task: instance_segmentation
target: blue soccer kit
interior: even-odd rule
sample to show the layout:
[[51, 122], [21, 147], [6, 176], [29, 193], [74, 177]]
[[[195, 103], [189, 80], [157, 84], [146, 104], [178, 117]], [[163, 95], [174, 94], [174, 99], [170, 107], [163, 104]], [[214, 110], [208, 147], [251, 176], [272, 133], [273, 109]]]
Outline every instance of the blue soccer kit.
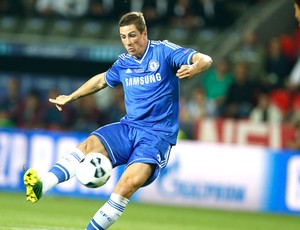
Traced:
[[159, 173], [160, 169], [166, 165], [171, 146], [176, 144], [179, 127], [178, 121], [179, 111], [179, 103], [180, 81], [176, 74], [177, 70], [183, 65], [191, 64], [192, 55], [196, 52], [192, 49], [186, 49], [167, 41], [149, 41], [143, 55], [140, 59], [128, 54], [121, 54], [118, 59], [106, 73], [105, 79], [107, 84], [112, 88], [119, 84], [123, 85], [126, 111], [126, 115], [117, 123], [105, 126], [92, 133], [100, 138], [107, 150], [114, 166], [125, 164], [129, 165], [136, 162], [141, 162], [154, 164], [158, 164], [157, 171], [152, 179], [155, 179]]

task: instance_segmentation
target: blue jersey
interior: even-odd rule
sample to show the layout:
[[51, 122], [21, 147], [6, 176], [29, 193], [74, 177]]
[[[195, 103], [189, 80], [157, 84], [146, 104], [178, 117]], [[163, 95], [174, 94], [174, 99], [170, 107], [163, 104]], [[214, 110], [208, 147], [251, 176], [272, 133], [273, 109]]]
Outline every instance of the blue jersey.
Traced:
[[158, 136], [166, 140], [172, 144], [176, 144], [179, 127], [178, 121], [179, 111], [179, 105], [180, 81], [176, 74], [177, 70], [184, 64], [191, 64], [191, 59], [195, 51], [191, 49], [187, 49], [166, 41], [149, 41], [146, 49], [143, 55], [140, 59], [128, 54], [123, 54], [119, 55], [118, 59], [106, 73], [105, 79], [108, 86], [113, 87], [119, 84], [123, 84], [125, 105], [127, 114], [121, 119], [121, 123], [136, 127]]

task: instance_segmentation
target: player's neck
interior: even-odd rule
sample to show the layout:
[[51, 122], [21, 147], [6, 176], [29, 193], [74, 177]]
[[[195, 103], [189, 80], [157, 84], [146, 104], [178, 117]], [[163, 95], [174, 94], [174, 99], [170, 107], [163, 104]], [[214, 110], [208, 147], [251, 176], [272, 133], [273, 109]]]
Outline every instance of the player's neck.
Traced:
[[141, 52], [133, 56], [136, 57], [134, 58], [141, 59], [142, 58], [147, 48], [149, 40], [148, 39], [144, 41], [146, 42], [143, 44], [143, 48], [142, 48]]

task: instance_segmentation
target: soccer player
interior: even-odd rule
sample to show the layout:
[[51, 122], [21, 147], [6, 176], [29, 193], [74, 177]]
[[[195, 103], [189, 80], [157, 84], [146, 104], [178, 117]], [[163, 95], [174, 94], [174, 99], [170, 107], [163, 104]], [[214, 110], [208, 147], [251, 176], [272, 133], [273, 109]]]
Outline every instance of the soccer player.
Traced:
[[189, 78], [209, 68], [212, 62], [211, 57], [188, 48], [184, 48], [167, 41], [156, 41], [148, 40], [146, 24], [142, 12], [130, 12], [121, 17], [119, 24], [119, 34], [127, 53], [119, 55], [118, 59], [107, 72], [101, 73], [91, 78], [79, 88], [69, 95], [60, 95], [54, 99], [50, 98], [50, 102], [56, 105], [57, 109], [61, 111], [65, 105], [80, 98], [96, 92], [108, 86], [112, 88], [121, 83], [124, 90], [124, 97], [127, 114], [118, 122], [107, 125], [96, 130], [82, 143], [77, 146], [73, 151], [59, 159], [46, 174], [40, 177], [34, 169], [29, 169], [24, 176], [24, 183], [26, 187], [27, 201], [36, 202], [52, 187], [71, 178], [75, 175], [78, 164], [88, 154], [92, 152], [102, 153], [110, 159], [114, 167], [125, 164], [126, 168], [120, 178], [109, 199], [95, 214], [87, 226], [87, 230], [102, 230], [108, 228], [120, 217], [134, 192], [141, 187], [146, 186], [154, 181], [167, 164], [171, 147], [176, 144], [178, 129], [179, 99], [180, 79]]
[[300, 27], [300, 0], [294, 0], [295, 15], [295, 17], [297, 20], [299, 24]]

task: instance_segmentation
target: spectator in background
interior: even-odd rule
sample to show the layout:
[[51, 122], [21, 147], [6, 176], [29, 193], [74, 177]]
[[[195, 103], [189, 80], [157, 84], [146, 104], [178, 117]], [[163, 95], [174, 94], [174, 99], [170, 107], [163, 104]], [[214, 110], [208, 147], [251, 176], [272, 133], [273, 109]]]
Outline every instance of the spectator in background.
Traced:
[[126, 113], [124, 102], [124, 93], [122, 87], [118, 86], [117, 86], [113, 92], [113, 100], [112, 105], [109, 110], [108, 113], [108, 120], [110, 123], [119, 121]]
[[258, 102], [257, 104], [252, 110], [249, 117], [251, 121], [258, 123], [265, 123], [280, 124], [282, 120], [282, 114], [279, 108], [278, 108], [270, 102], [270, 100], [268, 94], [260, 94], [258, 98]]
[[170, 1], [164, 0], [125, 0], [127, 1], [114, 0], [114, 19], [118, 18], [125, 13], [129, 12], [130, 11], [143, 11], [144, 16], [145, 14], [145, 19], [147, 19], [148, 24], [146, 25], [150, 26], [157, 22], [158, 21], [164, 19], [168, 12]]
[[95, 99], [96, 105], [98, 109], [99, 110], [104, 111], [108, 113], [115, 105], [113, 104], [114, 102], [115, 92], [109, 88], [106, 88], [101, 91], [96, 93], [93, 95], [91, 95], [95, 97]]
[[220, 116], [221, 111], [224, 105], [225, 98], [227, 94], [229, 88], [233, 81], [233, 76], [230, 70], [230, 64], [228, 59], [224, 58], [218, 62], [215, 68], [205, 73], [201, 80], [201, 85], [204, 89], [205, 94], [206, 98], [206, 114], [213, 117]]
[[89, 8], [88, 9], [87, 16], [90, 20], [91, 19], [97, 20], [105, 18], [105, 12], [104, 7], [101, 0], [90, 0]]
[[31, 90], [22, 102], [20, 107], [18, 108], [17, 117], [17, 126], [21, 128], [29, 129], [44, 128], [45, 126], [46, 125], [42, 122], [43, 112], [42, 107], [40, 103], [40, 99], [39, 94], [36, 90]]
[[266, 55], [266, 61], [265, 68], [267, 75], [268, 80], [273, 87], [278, 88], [283, 88], [286, 83], [289, 74], [291, 70], [291, 64], [287, 56], [285, 56], [281, 49], [281, 45], [280, 40], [278, 37], [274, 37], [269, 41], [268, 48]]
[[12, 78], [8, 83], [7, 93], [5, 97], [0, 99], [0, 110], [5, 111], [5, 114], [2, 114], [3, 118], [8, 116], [12, 123], [16, 125], [19, 114], [19, 106], [20, 108], [22, 98], [20, 90], [20, 84], [19, 80], [15, 77], [12, 77]]
[[88, 18], [97, 20], [98, 19], [114, 19], [113, 11], [114, 9], [114, 2], [111, 0], [90, 0], [88, 12], [87, 14]]
[[[69, 120], [68, 117], [69, 110], [67, 109], [61, 112], [59, 111], [54, 107], [49, 104], [50, 103], [45, 102], [42, 106], [43, 113], [42, 114], [42, 119], [45, 124], [45, 128], [51, 130], [66, 130], [69, 124], [68, 123]], [[48, 98], [51, 98], [57, 96], [55, 95], [59, 95], [59, 91], [56, 89], [51, 89], [48, 94]]]
[[248, 69], [248, 65], [242, 61], [241, 63], [237, 63], [234, 67], [234, 81], [230, 86], [228, 90], [227, 96], [225, 101], [224, 112], [225, 117], [230, 118], [241, 119], [248, 118], [249, 114], [253, 107], [254, 103], [255, 96], [255, 92], [253, 84], [249, 79]]
[[148, 22], [147, 25], [148, 28], [152, 28], [150, 27], [158, 24], [158, 23], [162, 24], [166, 24], [168, 21], [168, 16], [169, 4], [167, 0], [144, 0], [143, 5], [143, 13], [147, 22]]
[[201, 21], [200, 23], [198, 17], [195, 16], [193, 12], [193, 7], [190, 0], [177, 0], [173, 6], [172, 4], [171, 17], [171, 25], [175, 27], [182, 28], [189, 28], [200, 27], [201, 25]]
[[179, 120], [181, 129], [180, 137], [177, 138], [184, 139], [193, 139], [195, 123], [200, 120], [204, 118], [206, 115], [206, 101], [205, 94], [203, 89], [199, 87], [197, 87], [193, 89], [190, 99], [186, 97], [183, 94], [180, 98], [180, 107]]
[[252, 80], [255, 81], [260, 78], [264, 70], [265, 56], [265, 49], [261, 46], [259, 42], [257, 42], [257, 35], [255, 31], [251, 30], [246, 30], [243, 35], [242, 43], [236, 50], [232, 52], [231, 57], [233, 63], [244, 62], [248, 65]]
[[[210, 29], [215, 29], [224, 28], [232, 23], [232, 20], [229, 13], [227, 12], [227, 8], [225, 2], [226, 1], [218, 0], [196, 0], [193, 7], [194, 13], [198, 16], [200, 21], [203, 25], [203, 27]], [[223, 19], [226, 18], [226, 20]]]
[[[143, 10], [143, 8], [144, 0], [124, 0], [122, 1], [118, 0], [114, 0], [114, 11], [115, 19], [119, 19], [123, 14], [128, 12], [131, 11], [139, 11], [139, 12]], [[154, 0], [150, 1], [153, 2], [153, 1]]]
[[106, 114], [101, 111], [99, 111], [97, 107], [95, 102], [95, 98], [91, 96], [87, 96], [89, 97], [85, 97], [81, 100], [74, 103], [75, 107], [75, 111], [71, 114], [73, 115], [72, 120], [74, 122], [72, 126], [72, 129], [76, 131], [85, 132], [91, 132], [98, 128], [98, 127], [107, 123], [107, 118]]
[[85, 16], [87, 15], [89, 4], [89, 0], [58, 0], [60, 1], [54, 0], [37, 0], [36, 5], [36, 9], [39, 14], [43, 16], [60, 16], [66, 18], [77, 18]]
[[189, 115], [188, 116], [189, 121], [193, 123], [193, 124], [206, 116], [206, 99], [205, 94], [203, 89], [197, 87], [192, 90], [192, 92], [191, 99], [187, 102], [186, 106], [184, 105], [182, 105], [184, 110], [185, 109], [186, 109]]

